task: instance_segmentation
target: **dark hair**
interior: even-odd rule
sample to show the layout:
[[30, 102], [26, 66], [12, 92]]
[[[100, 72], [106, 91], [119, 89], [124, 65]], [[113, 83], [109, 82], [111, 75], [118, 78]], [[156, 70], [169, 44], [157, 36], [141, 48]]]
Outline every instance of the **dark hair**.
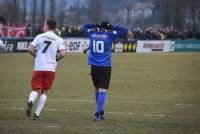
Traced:
[[56, 29], [56, 21], [51, 19], [47, 19], [49, 20], [46, 20], [46, 24], [47, 24], [49, 29], [54, 30]]
[[112, 30], [112, 25], [109, 23], [104, 21], [99, 24], [98, 25], [99, 28], [103, 28], [108, 30]]

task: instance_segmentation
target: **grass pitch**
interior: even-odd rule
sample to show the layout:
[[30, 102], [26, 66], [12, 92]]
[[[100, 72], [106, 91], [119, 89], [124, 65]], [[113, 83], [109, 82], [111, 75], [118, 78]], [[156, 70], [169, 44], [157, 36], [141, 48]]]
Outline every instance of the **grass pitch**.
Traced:
[[106, 113], [106, 120], [99, 122], [92, 121], [93, 114], [95, 110], [94, 93], [91, 80], [87, 75], [90, 71], [86, 63], [87, 56], [75, 54], [70, 55], [66, 55], [65, 59], [59, 62], [53, 88], [49, 93], [47, 102], [45, 108], [41, 114], [42, 121], [35, 121], [25, 116], [24, 110], [30, 90], [31, 73], [33, 68], [34, 59], [26, 53], [21, 54], [0, 54], [0, 134], [200, 134], [200, 53], [166, 53], [144, 54], [135, 54], [131, 53], [125, 54], [113, 54], [113, 63], [111, 84], [108, 93], [105, 109]]

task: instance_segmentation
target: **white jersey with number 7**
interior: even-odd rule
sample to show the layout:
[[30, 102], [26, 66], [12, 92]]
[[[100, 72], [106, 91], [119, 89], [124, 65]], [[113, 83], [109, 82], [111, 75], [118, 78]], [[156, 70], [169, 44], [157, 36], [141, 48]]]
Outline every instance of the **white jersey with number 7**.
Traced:
[[63, 39], [58, 36], [52, 31], [48, 31], [46, 32], [35, 37], [35, 38], [31, 44], [32, 45], [36, 48], [37, 52], [36, 53], [35, 64], [34, 71], [51, 71], [55, 72], [56, 66], [57, 66], [56, 57], [57, 51], [60, 50], [65, 49], [64, 44], [64, 43]]

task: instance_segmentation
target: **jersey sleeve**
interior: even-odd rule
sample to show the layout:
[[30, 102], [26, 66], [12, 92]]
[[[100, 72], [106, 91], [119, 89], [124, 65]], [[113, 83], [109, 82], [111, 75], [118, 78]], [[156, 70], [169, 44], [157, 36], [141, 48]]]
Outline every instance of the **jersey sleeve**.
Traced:
[[123, 36], [127, 35], [128, 31], [128, 30], [129, 29], [118, 26], [113, 25], [112, 28], [112, 32], [110, 32], [110, 35], [113, 40], [114, 40]]
[[37, 47], [39, 43], [40, 39], [39, 35], [38, 37], [37, 35], [33, 41], [32, 41], [31, 45], [34, 45], [32, 46]]
[[65, 49], [64, 42], [64, 41], [65, 40], [61, 39], [60, 38], [58, 46], [58, 50], [60, 50]]
[[84, 26], [83, 24], [84, 31], [89, 34], [93, 33], [95, 31], [96, 25], [94, 24], [85, 24]]

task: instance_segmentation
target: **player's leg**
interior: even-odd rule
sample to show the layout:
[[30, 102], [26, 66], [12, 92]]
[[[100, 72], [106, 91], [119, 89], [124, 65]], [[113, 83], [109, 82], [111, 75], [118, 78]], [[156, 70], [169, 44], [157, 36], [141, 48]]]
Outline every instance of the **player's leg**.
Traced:
[[47, 71], [45, 71], [44, 74], [43, 83], [43, 87], [42, 87], [43, 89], [38, 101], [35, 113], [33, 118], [35, 119], [33, 120], [39, 120], [40, 114], [46, 103], [48, 90], [52, 87], [53, 82], [55, 78], [55, 72]]
[[99, 93], [99, 77], [98, 68], [95, 66], [91, 66], [91, 71], [92, 79], [95, 90], [95, 96], [96, 104], [98, 99]]
[[88, 73], [88, 77], [91, 77], [91, 70], [90, 68], [90, 73]]
[[32, 90], [29, 95], [28, 101], [26, 109], [26, 115], [29, 117], [31, 114], [32, 109], [34, 101], [37, 99], [39, 93], [40, 93], [42, 86], [42, 80], [43, 82], [42, 77], [42, 72], [38, 71], [33, 71], [32, 74], [32, 82], [31, 80], [32, 86]]
[[99, 95], [97, 103], [96, 112], [100, 114], [100, 119], [102, 119], [103, 121], [104, 117], [104, 107], [106, 99], [106, 94], [108, 93], [106, 93], [109, 87], [110, 80], [111, 74], [111, 67], [102, 67], [100, 80], [99, 89]]
[[96, 88], [95, 86], [95, 97], [96, 105], [98, 100], [99, 94], [99, 88]]
[[[97, 103], [99, 96], [99, 77], [100, 79], [99, 74], [100, 76], [99, 71], [99, 67], [93, 66], [91, 66], [91, 71], [92, 79], [95, 91], [95, 96], [96, 106], [97, 108]], [[100, 114], [96, 112], [95, 111], [94, 118], [95, 121], [100, 120]]]
[[99, 118], [103, 120], [104, 118], [104, 112], [103, 108], [106, 100], [106, 93], [107, 89], [100, 88], [99, 91], [99, 96], [97, 102], [96, 109], [96, 113], [99, 114]]
[[[96, 106], [97, 108], [99, 96], [99, 88], [96, 88], [95, 86], [95, 96]], [[100, 114], [101, 113], [95, 112], [94, 117], [94, 121], [96, 121], [100, 120]]]
[[47, 98], [47, 94], [48, 90], [43, 90], [39, 98], [36, 109], [35, 113], [33, 117], [34, 120], [40, 120], [40, 114], [46, 103]]

